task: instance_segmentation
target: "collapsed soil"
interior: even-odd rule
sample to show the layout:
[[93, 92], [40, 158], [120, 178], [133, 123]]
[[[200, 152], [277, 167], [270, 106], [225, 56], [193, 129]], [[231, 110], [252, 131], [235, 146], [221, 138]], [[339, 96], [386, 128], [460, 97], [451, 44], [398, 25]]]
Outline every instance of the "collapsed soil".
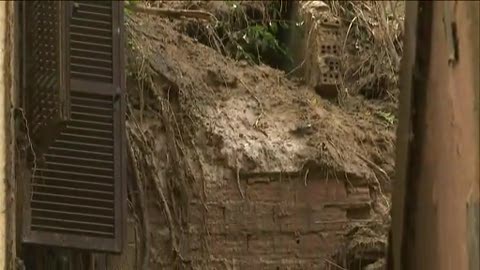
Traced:
[[[231, 168], [240, 168], [249, 172], [260, 171], [299, 171], [309, 162], [337, 171], [344, 172], [358, 178], [371, 179], [378, 174], [378, 168], [390, 175], [393, 171], [394, 127], [380, 116], [379, 112], [392, 110], [391, 105], [384, 106], [381, 102], [368, 101], [358, 97], [351, 97], [347, 104], [341, 107], [316, 95], [315, 91], [287, 79], [284, 72], [263, 65], [253, 66], [242, 61], [236, 62], [174, 30], [162, 19], [137, 17], [131, 21], [136, 42], [132, 44], [136, 62], [145, 72], [154, 72], [163, 76], [179, 89], [169, 89], [181, 106], [195, 118], [193, 130], [206, 132], [199, 139], [204, 140], [216, 138], [215, 146], [219, 150], [212, 159], [225, 158], [224, 162]], [[206, 141], [199, 141], [200, 146], [210, 144]]]
[[[158, 171], [166, 170], [174, 164], [184, 168], [185, 172], [175, 178], [204, 179], [204, 188], [215, 184], [215, 175], [219, 166], [243, 173], [266, 173], [270, 172], [303, 173], [312, 168], [319, 168], [331, 173], [333, 179], [338, 174], [342, 174], [352, 181], [367, 181], [378, 190], [385, 192], [389, 190], [394, 167], [394, 125], [382, 117], [382, 113], [395, 111], [393, 104], [351, 96], [341, 105], [321, 98], [311, 89], [299, 82], [288, 79], [284, 72], [262, 65], [252, 65], [242, 61], [237, 62], [187, 36], [175, 22], [151, 16], [131, 14], [127, 23], [129, 31], [129, 101], [131, 108], [128, 124], [133, 138], [145, 133], [152, 148], [152, 163]], [[379, 237], [381, 244], [385, 245], [385, 226], [369, 237]], [[384, 217], [388, 212], [388, 202], [381, 202], [376, 211]], [[193, 196], [199, 191], [189, 190], [189, 182], [185, 179], [184, 191]], [[168, 191], [168, 180], [158, 184]], [[170, 129], [171, 139], [160, 136]], [[176, 159], [175, 163], [167, 159]]]

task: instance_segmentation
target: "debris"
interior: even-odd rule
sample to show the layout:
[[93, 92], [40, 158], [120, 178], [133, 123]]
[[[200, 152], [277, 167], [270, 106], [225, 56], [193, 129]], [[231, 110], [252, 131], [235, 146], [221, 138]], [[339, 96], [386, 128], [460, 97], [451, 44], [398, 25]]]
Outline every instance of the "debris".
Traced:
[[[231, 197], [236, 196], [243, 202], [248, 202], [252, 185], [245, 186], [246, 178], [243, 174], [267, 174], [273, 172], [285, 172], [301, 175], [303, 185], [312, 186], [305, 178], [314, 174], [316, 169], [322, 168], [335, 178], [338, 173], [353, 182], [360, 178], [370, 185], [388, 184], [388, 176], [392, 174], [395, 132], [393, 126], [385, 126], [385, 120], [376, 116], [375, 111], [386, 111], [383, 103], [375, 103], [353, 93], [342, 106], [319, 97], [313, 88], [288, 79], [284, 72], [262, 65], [249, 65], [224, 56], [217, 46], [209, 47], [196, 42], [185, 33], [179, 22], [153, 16], [133, 13], [129, 16], [128, 27], [131, 44], [128, 54], [130, 76], [128, 97], [130, 106], [129, 123], [144, 119], [138, 123], [129, 125], [129, 133], [133, 134], [132, 147], [137, 154], [143, 184], [153, 190], [147, 195], [159, 209], [149, 209], [151, 218], [161, 219], [171, 236], [166, 240], [160, 235], [152, 233], [151, 246], [161, 254], [152, 254], [151, 259], [164, 267], [173, 262], [182, 268], [195, 262], [194, 269], [209, 269], [212, 256], [210, 249], [215, 242], [210, 231], [215, 220], [206, 218], [214, 211], [217, 194], [213, 191], [223, 185], [233, 185]], [[345, 236], [348, 241], [342, 251], [360, 257], [361, 242], [370, 241], [376, 246], [382, 246], [383, 234], [351, 234]], [[203, 233], [200, 239], [191, 239], [190, 231], [199, 230]], [[192, 211], [193, 203], [202, 205], [201, 211]], [[374, 216], [374, 224], [384, 224], [383, 219]], [[188, 252], [190, 245], [196, 245], [194, 256]], [[336, 259], [330, 261], [350, 270]], [[176, 2], [179, 8], [187, 2]], [[227, 182], [226, 177], [231, 177], [231, 182]], [[165, 252], [170, 247], [173, 253]], [[198, 5], [208, 5], [200, 1]]]

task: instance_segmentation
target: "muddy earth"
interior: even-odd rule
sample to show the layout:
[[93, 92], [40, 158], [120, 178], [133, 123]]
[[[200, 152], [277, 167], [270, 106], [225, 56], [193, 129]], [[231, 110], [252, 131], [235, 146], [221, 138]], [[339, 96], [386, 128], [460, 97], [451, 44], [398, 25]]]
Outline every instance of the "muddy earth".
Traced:
[[[132, 166], [131, 175], [134, 183], [130, 187], [130, 233], [134, 231], [133, 244], [120, 263], [155, 269], [263, 269], [382, 269], [389, 218], [390, 189], [394, 166], [395, 122], [384, 115], [395, 115], [396, 107], [394, 99], [368, 98], [360, 93], [343, 96], [341, 101], [323, 98], [299, 76], [269, 66], [231, 58], [217, 49], [192, 36], [190, 25], [195, 24], [207, 26], [213, 23], [189, 18], [175, 19], [129, 12], [127, 21], [128, 37], [128, 119], [127, 123]], [[366, 220], [347, 221], [340, 231], [329, 233], [339, 244], [311, 259], [302, 256], [302, 251], [282, 253], [278, 244], [262, 255], [248, 256], [238, 246], [231, 255], [215, 249], [218, 235], [237, 243], [225, 224], [217, 234], [215, 218], [211, 216], [216, 206], [223, 205], [222, 221], [226, 218], [225, 210], [238, 201], [259, 211], [249, 183], [245, 179], [267, 179], [270, 184], [278, 177], [283, 176], [298, 180], [307, 191], [314, 171], [333, 182], [340, 181], [348, 193], [352, 185], [364, 188], [368, 194], [368, 205], [371, 212]], [[199, 9], [207, 11], [223, 19], [230, 9], [222, 1], [184, 2], [157, 1], [149, 5], [154, 8]], [[271, 238], [259, 242], [267, 246], [277, 240], [277, 233], [264, 232], [258, 218], [253, 235], [259, 231]], [[245, 4], [245, 10], [263, 12], [261, 6], [254, 2]], [[251, 226], [241, 232], [247, 236], [251, 234]], [[257, 263], [249, 266], [249, 259]], [[225, 190], [234, 190], [226, 195]]]

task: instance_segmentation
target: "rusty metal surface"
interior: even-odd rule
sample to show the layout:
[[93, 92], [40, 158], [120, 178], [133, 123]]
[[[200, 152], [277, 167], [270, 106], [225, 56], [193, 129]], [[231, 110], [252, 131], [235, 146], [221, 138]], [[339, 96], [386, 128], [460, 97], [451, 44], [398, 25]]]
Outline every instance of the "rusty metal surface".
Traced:
[[[415, 86], [413, 101], [414, 116], [412, 117], [414, 138], [410, 145], [409, 164], [403, 164], [406, 168], [403, 199], [405, 209], [395, 208], [392, 223], [403, 222], [397, 226], [403, 229], [393, 229], [393, 248], [396, 269], [478, 269], [478, 239], [478, 227], [475, 223], [478, 215], [478, 208], [473, 207], [479, 200], [479, 153], [478, 80], [478, 2], [438, 2], [422, 3], [422, 11], [431, 10], [431, 43], [419, 43], [416, 50], [418, 57], [422, 57], [427, 62], [417, 61], [415, 71], [422, 77]], [[419, 16], [419, 21], [430, 19]], [[477, 12], [472, 15], [472, 11], [476, 6]], [[404, 220], [399, 219], [404, 211]], [[446, 27], [451, 27], [450, 31], [446, 31]], [[423, 75], [422, 70], [428, 72]], [[421, 35], [424, 39], [427, 34]]]

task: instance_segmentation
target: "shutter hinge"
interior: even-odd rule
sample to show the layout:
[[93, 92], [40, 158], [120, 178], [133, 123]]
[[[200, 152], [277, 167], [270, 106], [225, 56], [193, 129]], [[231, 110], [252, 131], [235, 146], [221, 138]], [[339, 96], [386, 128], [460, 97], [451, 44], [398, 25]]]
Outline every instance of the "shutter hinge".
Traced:
[[70, 15], [72, 16], [77, 13], [79, 8], [80, 8], [80, 4], [78, 3], [73, 3], [71, 10], [71, 14]]
[[117, 87], [115, 91], [114, 97], [114, 101], [115, 103], [119, 101], [121, 97], [122, 93], [121, 92], [121, 88], [119, 87]]

